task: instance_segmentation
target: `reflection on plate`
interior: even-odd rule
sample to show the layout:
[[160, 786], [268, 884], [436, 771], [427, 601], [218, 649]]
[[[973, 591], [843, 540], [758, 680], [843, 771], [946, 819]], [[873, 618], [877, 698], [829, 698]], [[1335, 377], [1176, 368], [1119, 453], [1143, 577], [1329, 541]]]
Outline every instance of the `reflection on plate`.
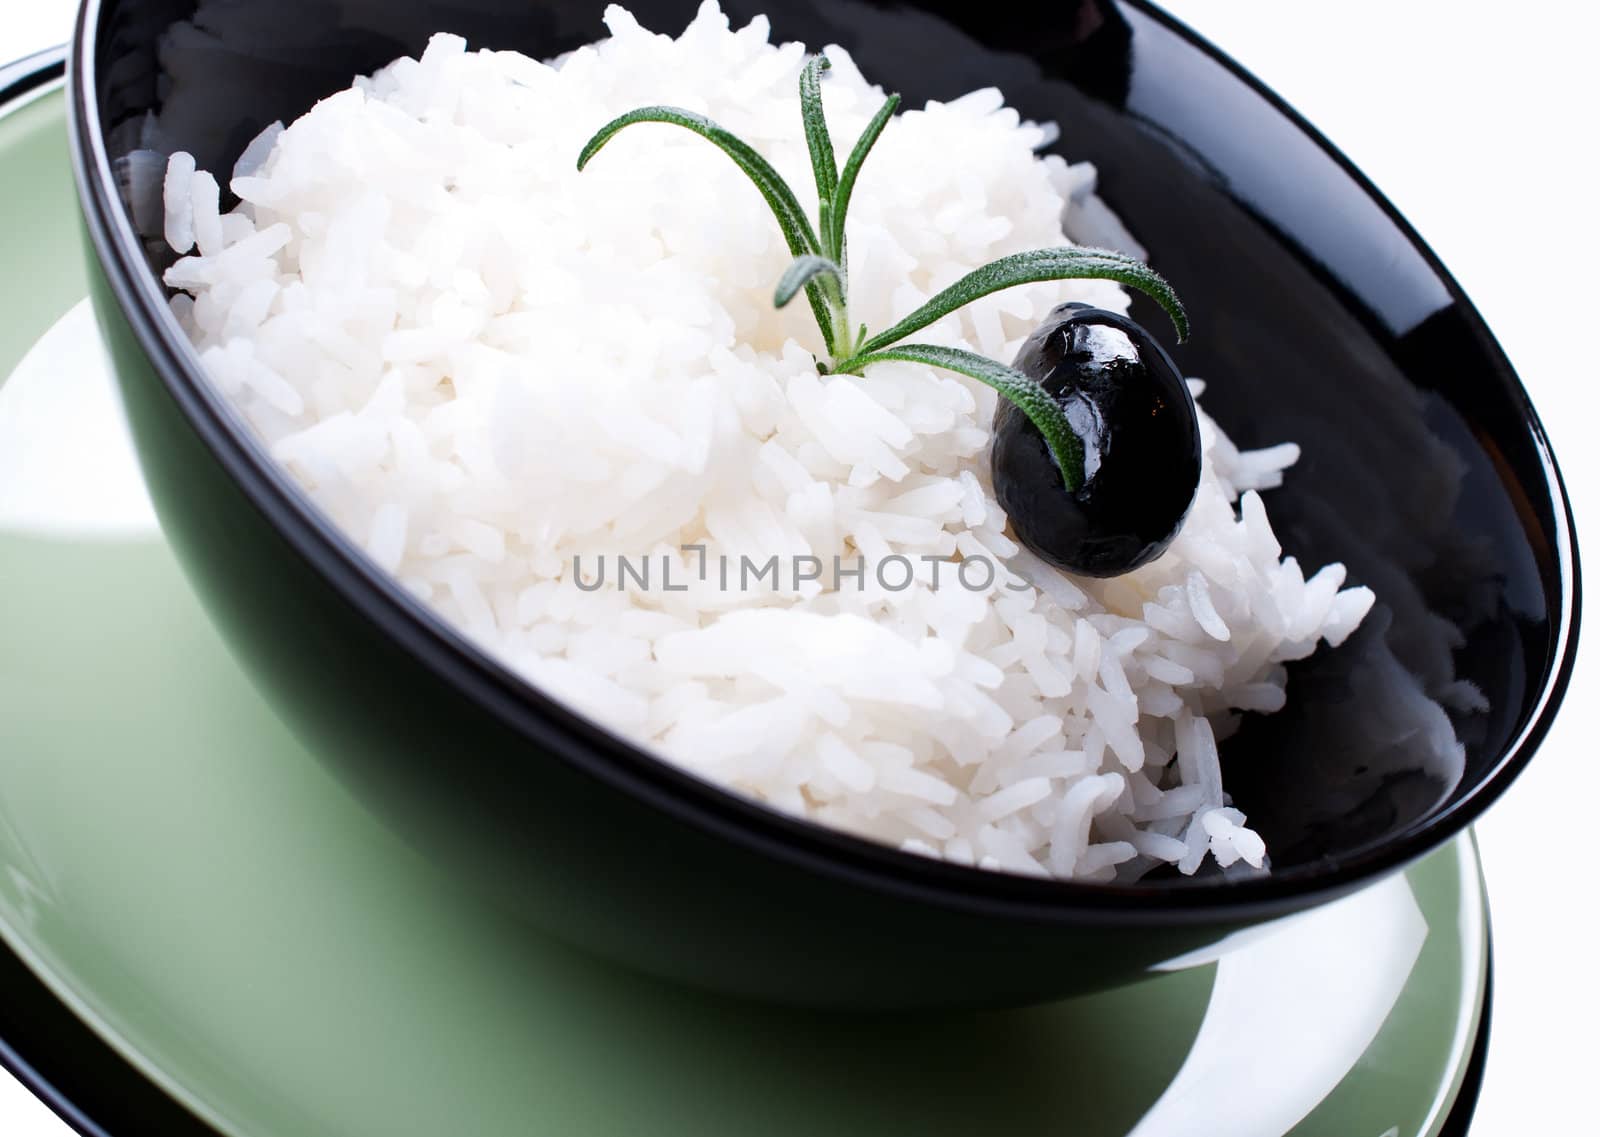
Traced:
[[32, 346], [0, 390], [0, 530], [67, 537], [130, 537], [157, 532], [156, 517], [141, 479], [136, 458], [89, 302], [85, 299], [68, 311]]

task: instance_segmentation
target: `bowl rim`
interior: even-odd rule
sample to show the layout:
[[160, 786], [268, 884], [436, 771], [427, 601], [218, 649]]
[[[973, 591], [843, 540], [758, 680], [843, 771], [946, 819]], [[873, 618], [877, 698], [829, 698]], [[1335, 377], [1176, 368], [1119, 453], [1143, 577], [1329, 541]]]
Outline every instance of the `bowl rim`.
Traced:
[[512, 673], [379, 567], [305, 495], [204, 375], [200, 360], [173, 317], [126, 214], [110, 167], [94, 88], [104, 0], [82, 0], [67, 64], [70, 156], [89, 243], [111, 293], [160, 382], [204, 445], [262, 517], [342, 600], [445, 684], [567, 766], [685, 823], [760, 855], [858, 887], [987, 916], [1059, 923], [1210, 922], [1253, 919], [1332, 898], [1404, 866], [1460, 832], [1498, 798], [1526, 765], [1550, 727], [1574, 669], [1581, 602], [1577, 542], [1572, 510], [1549, 440], [1514, 369], [1459, 283], [1383, 194], [1328, 139], [1253, 75], [1183, 23], [1147, 0], [1121, 0], [1224, 68], [1330, 157], [1378, 207], [1435, 274], [1482, 343], [1481, 347], [1521, 394], [1523, 420], [1539, 459], [1554, 518], [1559, 610], [1544, 682], [1520, 729], [1480, 780], [1446, 805], [1391, 837], [1336, 859], [1330, 857], [1243, 880], [1106, 884], [1029, 877], [924, 857], [779, 812], [720, 787], [649, 753]]

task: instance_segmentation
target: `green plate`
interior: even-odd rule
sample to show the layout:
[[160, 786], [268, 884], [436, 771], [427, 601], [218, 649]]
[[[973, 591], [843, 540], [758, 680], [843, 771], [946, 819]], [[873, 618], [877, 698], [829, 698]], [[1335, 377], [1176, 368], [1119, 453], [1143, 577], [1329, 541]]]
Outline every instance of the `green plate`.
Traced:
[[1437, 1134], [1460, 1086], [1483, 1007], [1488, 929], [1475, 854], [1465, 839], [1354, 897], [1253, 933], [1222, 956], [1120, 991], [1019, 1012], [907, 1017], [833, 1017], [736, 1003], [668, 986], [595, 962], [481, 909], [374, 822], [280, 726], [237, 669], [196, 603], [153, 522], [86, 305], [59, 90], [52, 89], [0, 113], [0, 262], [6, 267], [0, 342], [0, 516], [0, 936], [59, 998], [157, 1085], [229, 1137], [791, 1134], [1067, 1134], [1394, 1135]]

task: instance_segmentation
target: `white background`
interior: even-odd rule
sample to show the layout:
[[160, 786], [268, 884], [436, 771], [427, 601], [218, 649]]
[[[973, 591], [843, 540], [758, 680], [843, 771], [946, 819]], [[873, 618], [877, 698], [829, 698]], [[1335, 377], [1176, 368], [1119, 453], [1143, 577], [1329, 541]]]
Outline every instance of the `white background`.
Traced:
[[[1588, 274], [1600, 265], [1595, 112], [1600, 109], [1592, 51], [1600, 33], [1600, 5], [1556, 0], [1168, 0], [1166, 6], [1237, 58], [1313, 121], [1381, 187], [1427, 239], [1477, 303], [1533, 394], [1565, 470], [1591, 567], [1600, 567], [1600, 457], [1589, 416], [1600, 414], [1600, 356], [1588, 338], [1600, 327], [1600, 289]], [[1589, 811], [1566, 804], [1588, 791], [1593, 754], [1580, 732], [1589, 698], [1600, 697], [1600, 675], [1590, 651], [1581, 659], [1565, 713], [1532, 766], [1478, 829], [1492, 898], [1496, 979], [1492, 1050], [1474, 1134], [1496, 1136], [1581, 1130], [1592, 1110], [1600, 1003], [1600, 981], [1593, 967], [1596, 892]], [[0, 62], [68, 38], [73, 6], [71, 0], [2, 0]], [[65, 1137], [69, 1130], [0, 1071], [0, 1136]]]

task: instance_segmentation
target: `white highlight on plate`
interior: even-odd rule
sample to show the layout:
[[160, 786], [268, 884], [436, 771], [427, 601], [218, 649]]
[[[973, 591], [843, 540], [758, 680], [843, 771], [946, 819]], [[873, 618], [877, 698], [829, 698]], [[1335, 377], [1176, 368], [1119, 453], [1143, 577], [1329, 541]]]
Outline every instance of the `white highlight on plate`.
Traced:
[[1405, 987], [1429, 931], [1407, 877], [1399, 874], [1336, 903], [1279, 924], [1275, 935], [1241, 945], [1219, 961], [1212, 996], [1190, 1054], [1166, 1091], [1128, 1137], [1192, 1137], [1196, 1117], [1215, 1120], [1211, 1131], [1235, 1137], [1279, 1137], [1302, 1120], [1338, 1086], [1373, 1042]]
[[0, 387], [0, 530], [58, 537], [122, 538], [158, 533], [158, 523], [144, 485], [107, 353], [87, 298], [63, 315], [26, 355]]

